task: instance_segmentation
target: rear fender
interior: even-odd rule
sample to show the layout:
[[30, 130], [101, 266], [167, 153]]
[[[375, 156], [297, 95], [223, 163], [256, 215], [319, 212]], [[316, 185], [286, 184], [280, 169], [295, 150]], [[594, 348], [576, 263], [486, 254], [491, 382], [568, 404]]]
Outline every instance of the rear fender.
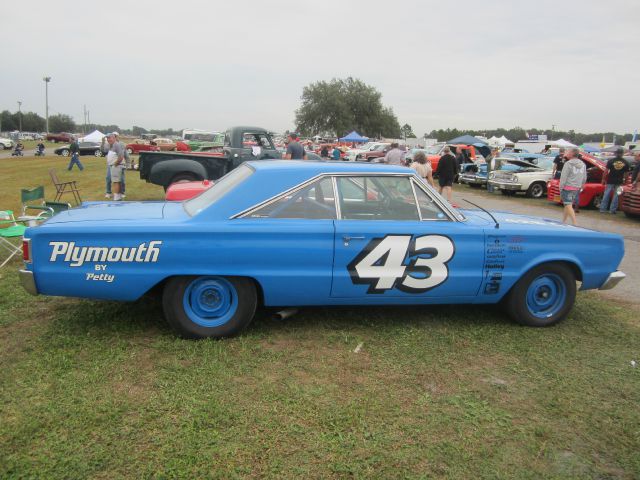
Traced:
[[191, 173], [196, 177], [202, 179], [207, 179], [207, 173], [205, 167], [196, 161], [187, 159], [175, 159], [175, 160], [160, 162], [152, 166], [149, 176], [149, 180], [151, 183], [167, 187], [174, 176], [180, 173]]

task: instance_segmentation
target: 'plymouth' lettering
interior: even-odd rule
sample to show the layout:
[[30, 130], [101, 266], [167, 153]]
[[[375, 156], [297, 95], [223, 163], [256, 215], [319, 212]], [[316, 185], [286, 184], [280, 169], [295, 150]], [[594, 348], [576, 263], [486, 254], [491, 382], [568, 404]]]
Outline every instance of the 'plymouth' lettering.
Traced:
[[142, 243], [136, 247], [80, 247], [76, 246], [75, 242], [66, 242], [54, 241], [48, 243], [52, 248], [50, 261], [55, 262], [59, 257], [63, 257], [63, 261], [70, 264], [71, 267], [77, 267], [81, 266], [86, 262], [136, 262], [140, 263], [157, 262], [159, 255], [162, 241], [152, 241], [147, 244], [146, 242]]

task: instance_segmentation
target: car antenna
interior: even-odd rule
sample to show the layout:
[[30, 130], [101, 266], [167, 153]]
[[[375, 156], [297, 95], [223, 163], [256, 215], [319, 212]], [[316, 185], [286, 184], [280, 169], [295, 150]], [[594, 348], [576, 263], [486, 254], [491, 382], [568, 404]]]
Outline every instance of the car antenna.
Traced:
[[462, 200], [480, 209], [486, 213], [492, 218], [495, 223], [495, 228], [498, 229], [499, 229], [499, 223], [493, 215], [487, 210], [479, 205], [476, 204], [468, 200], [464, 199]]

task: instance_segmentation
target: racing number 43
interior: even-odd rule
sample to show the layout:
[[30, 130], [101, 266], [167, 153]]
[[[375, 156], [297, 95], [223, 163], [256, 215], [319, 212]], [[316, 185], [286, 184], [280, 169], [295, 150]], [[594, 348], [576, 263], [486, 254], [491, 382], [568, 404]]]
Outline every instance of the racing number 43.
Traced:
[[383, 238], [376, 238], [371, 241], [348, 266], [348, 271], [354, 284], [369, 284], [368, 293], [383, 293], [388, 290], [395, 288], [408, 293], [418, 293], [425, 292], [443, 283], [448, 277], [448, 270], [447, 263], [454, 257], [455, 247], [452, 241], [448, 237], [440, 235], [427, 235], [415, 237], [411, 235], [388, 235]]

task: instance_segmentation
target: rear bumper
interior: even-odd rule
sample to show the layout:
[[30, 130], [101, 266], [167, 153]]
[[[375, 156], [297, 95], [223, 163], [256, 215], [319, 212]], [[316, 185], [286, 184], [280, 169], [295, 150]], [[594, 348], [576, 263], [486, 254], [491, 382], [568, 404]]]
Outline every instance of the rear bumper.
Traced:
[[600, 290], [606, 290], [613, 289], [619, 282], [623, 280], [626, 276], [623, 272], [619, 271], [615, 271], [609, 275], [607, 279], [599, 289]]
[[35, 280], [32, 271], [21, 269], [19, 271], [19, 275], [20, 281], [23, 287], [26, 291], [32, 295], [39, 295], [35, 284]]

